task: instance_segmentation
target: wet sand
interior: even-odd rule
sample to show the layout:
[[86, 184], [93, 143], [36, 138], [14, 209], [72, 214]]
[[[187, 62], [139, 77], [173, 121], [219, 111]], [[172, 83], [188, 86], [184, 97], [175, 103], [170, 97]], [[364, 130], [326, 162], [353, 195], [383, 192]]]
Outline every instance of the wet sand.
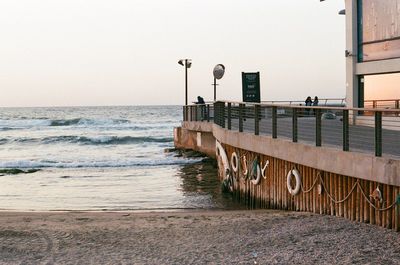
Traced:
[[127, 212], [0, 212], [0, 264], [256, 264], [400, 264], [400, 233], [370, 225], [351, 221], [341, 218], [304, 213], [267, 210], [255, 211], [196, 211], [149, 213]]

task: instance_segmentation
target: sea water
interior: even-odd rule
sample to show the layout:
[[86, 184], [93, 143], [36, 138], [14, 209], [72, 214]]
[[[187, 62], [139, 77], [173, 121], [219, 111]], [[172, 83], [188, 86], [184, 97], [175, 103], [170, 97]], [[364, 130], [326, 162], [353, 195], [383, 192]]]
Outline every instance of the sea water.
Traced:
[[15, 210], [131, 210], [208, 209], [237, 207], [230, 197], [221, 193], [215, 164], [212, 160], [196, 155], [188, 155], [177, 152], [165, 152], [173, 147], [173, 127], [179, 126], [182, 115], [181, 106], [129, 106], [125, 107], [65, 107], [43, 108], [0, 108], [0, 169], [16, 169], [37, 171], [33, 173], [19, 174], [0, 173], [0, 209]]

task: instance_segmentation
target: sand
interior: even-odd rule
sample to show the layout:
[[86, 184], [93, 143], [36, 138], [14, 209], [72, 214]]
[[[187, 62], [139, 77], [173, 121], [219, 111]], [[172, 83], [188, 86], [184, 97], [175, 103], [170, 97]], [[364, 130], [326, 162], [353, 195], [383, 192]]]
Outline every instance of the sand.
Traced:
[[0, 264], [256, 264], [400, 264], [400, 233], [366, 224], [354, 222], [341, 218], [304, 213], [267, 210], [255, 211], [196, 211], [149, 213], [127, 212], [52, 212], [48, 213], [30, 212], [0, 212]]

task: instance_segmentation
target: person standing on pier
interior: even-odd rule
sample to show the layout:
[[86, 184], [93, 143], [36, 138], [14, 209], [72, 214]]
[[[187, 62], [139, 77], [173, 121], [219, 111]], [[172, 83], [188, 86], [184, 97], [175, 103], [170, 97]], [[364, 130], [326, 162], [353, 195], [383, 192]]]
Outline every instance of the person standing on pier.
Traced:
[[203, 121], [206, 115], [205, 102], [203, 97], [199, 96], [198, 95], [196, 104], [199, 104], [200, 109], [200, 113], [201, 117], [200, 116], [201, 121]]
[[[312, 97], [308, 96], [305, 101], [305, 106], [312, 106], [312, 102], [313, 103], [311, 98]], [[310, 109], [306, 109], [305, 112], [306, 115], [310, 115]]]
[[[318, 106], [319, 102], [318, 98], [316, 95], [313, 102], [312, 101], [312, 106]], [[312, 111], [314, 116], [315, 114], [316, 116], [316, 110], [314, 109]]]
[[318, 106], [319, 100], [317, 96], [316, 95], [312, 104], [314, 106]]

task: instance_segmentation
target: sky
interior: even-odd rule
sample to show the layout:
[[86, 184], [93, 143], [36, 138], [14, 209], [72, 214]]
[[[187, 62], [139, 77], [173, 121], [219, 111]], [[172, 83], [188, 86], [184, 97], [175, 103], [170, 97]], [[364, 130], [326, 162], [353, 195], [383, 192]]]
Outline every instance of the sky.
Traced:
[[221, 63], [226, 66], [226, 75], [218, 82], [217, 99], [241, 100], [241, 72], [259, 71], [261, 76], [261, 100], [286, 100], [303, 99], [307, 96], [326, 98], [345, 98], [345, 17], [338, 15], [338, 11], [344, 8], [344, 1], [294, 0], [277, 1], [267, 0], [218, 0], [54, 0], [0, 0], [0, 106], [62, 106], [184, 104], [184, 68], [177, 63], [180, 58], [191, 58], [193, 64], [189, 71], [189, 101], [195, 101], [198, 95], [203, 96], [206, 101], [213, 99], [212, 72], [214, 65]]

